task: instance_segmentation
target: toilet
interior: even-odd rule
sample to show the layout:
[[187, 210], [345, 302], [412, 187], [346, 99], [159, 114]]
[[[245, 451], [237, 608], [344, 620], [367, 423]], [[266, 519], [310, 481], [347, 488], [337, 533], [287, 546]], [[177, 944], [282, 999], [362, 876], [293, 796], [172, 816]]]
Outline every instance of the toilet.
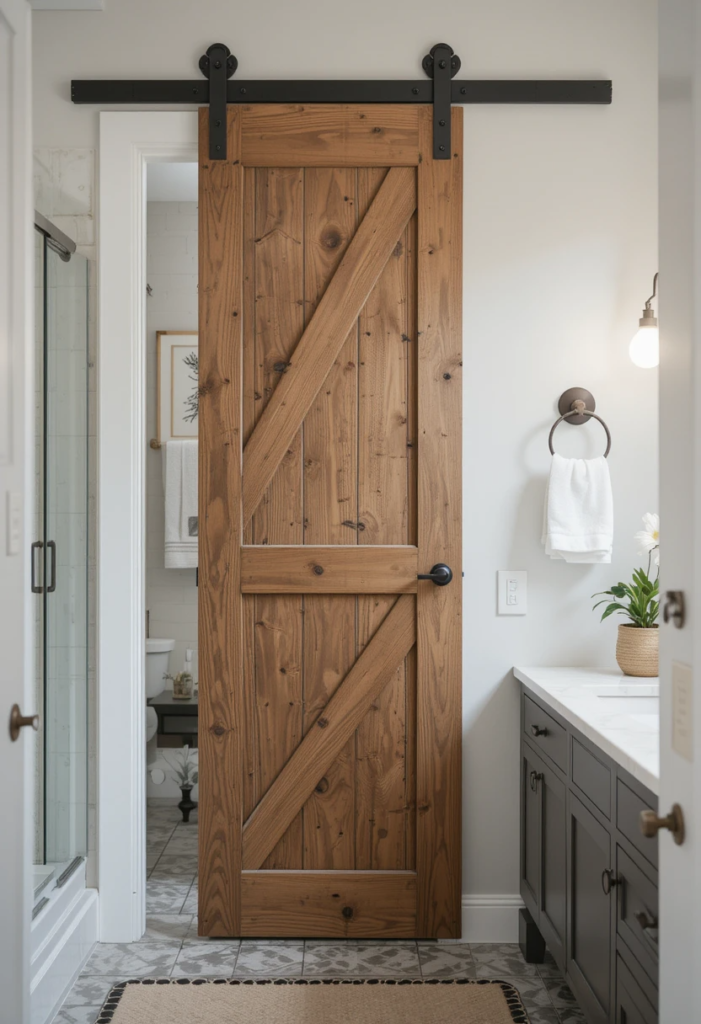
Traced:
[[168, 672], [169, 660], [169, 655], [174, 649], [176, 640], [170, 639], [146, 638], [146, 698], [149, 699], [161, 693], [167, 686], [163, 676]]
[[[163, 676], [168, 672], [169, 662], [169, 655], [175, 648], [175, 639], [146, 638], [146, 670], [145, 687], [147, 700], [161, 693], [167, 687]], [[154, 736], [157, 730], [157, 716], [154, 708], [146, 707], [146, 736], [147, 742]]]

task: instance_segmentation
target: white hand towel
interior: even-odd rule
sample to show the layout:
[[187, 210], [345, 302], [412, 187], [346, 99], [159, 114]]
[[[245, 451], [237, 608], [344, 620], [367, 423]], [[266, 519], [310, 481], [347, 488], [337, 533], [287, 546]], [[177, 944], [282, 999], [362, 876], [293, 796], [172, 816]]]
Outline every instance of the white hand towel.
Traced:
[[198, 564], [198, 495], [197, 484], [198, 462], [198, 442], [194, 440], [168, 442], [165, 447], [165, 568], [196, 568]]
[[543, 538], [546, 554], [555, 559], [562, 559], [571, 563], [611, 563], [613, 537], [613, 500], [608, 462], [604, 456], [593, 459], [567, 459], [555, 453], [552, 460], [545, 502]]

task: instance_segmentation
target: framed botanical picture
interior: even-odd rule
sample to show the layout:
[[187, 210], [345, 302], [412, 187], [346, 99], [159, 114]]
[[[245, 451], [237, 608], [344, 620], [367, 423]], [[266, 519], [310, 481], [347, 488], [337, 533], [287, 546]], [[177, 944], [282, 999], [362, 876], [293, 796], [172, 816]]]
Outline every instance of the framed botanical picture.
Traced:
[[198, 432], [198, 333], [189, 331], [158, 331], [157, 336], [158, 398], [158, 441], [163, 444], [171, 440], [184, 439], [197, 439]]

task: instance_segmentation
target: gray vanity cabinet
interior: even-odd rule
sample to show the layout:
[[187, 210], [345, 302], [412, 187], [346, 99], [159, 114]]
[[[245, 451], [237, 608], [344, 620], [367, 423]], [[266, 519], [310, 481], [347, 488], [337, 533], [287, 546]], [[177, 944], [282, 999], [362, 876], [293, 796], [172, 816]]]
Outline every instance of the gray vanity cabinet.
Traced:
[[524, 746], [522, 758], [522, 831], [523, 839], [521, 851], [522, 896], [532, 915], [538, 921], [540, 933], [561, 969], [565, 970], [566, 900], [566, 848], [559, 838], [566, 829], [566, 787], [551, 768], [535, 752]]
[[612, 878], [612, 843], [610, 834], [574, 795], [570, 793], [568, 817], [567, 843], [569, 851], [569, 912], [567, 970], [572, 988], [591, 1024], [606, 1024], [610, 1020], [612, 997], [612, 945], [614, 932], [612, 911], [615, 901], [609, 881], [605, 892], [603, 880]]
[[639, 828], [639, 812], [646, 808], [657, 810], [656, 798], [524, 685], [521, 698], [521, 894], [527, 909], [522, 914], [527, 934], [534, 934], [537, 940], [527, 947], [542, 958], [543, 941], [561, 968], [589, 1024], [657, 1024], [658, 955], [657, 841], [644, 838]]

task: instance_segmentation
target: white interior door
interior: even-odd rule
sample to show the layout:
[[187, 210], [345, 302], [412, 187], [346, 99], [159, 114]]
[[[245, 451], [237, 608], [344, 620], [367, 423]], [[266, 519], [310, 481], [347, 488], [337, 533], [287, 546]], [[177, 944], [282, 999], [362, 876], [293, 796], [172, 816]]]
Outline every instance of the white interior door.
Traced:
[[23, 728], [17, 741], [12, 743], [9, 730], [10, 709], [15, 703], [29, 713], [30, 679], [28, 596], [28, 525], [32, 436], [27, 423], [33, 408], [28, 400], [33, 352], [31, 304], [32, 275], [31, 130], [31, 86], [30, 13], [26, 0], [0, 0], [0, 777], [3, 781], [3, 824], [0, 851], [0, 1020], [22, 1024], [28, 1019], [29, 986], [30, 876], [30, 772], [34, 734]]
[[663, 816], [678, 802], [685, 816], [686, 836], [683, 845], [675, 845], [669, 832], [660, 832], [660, 878], [661, 1024], [699, 1020], [698, 973], [701, 966], [701, 838], [696, 834], [701, 820], [701, 696], [699, 689], [701, 621], [701, 314], [701, 38], [701, 0], [660, 0], [660, 320], [661, 342], [660, 387], [661, 584], [663, 591], [683, 590], [686, 604], [686, 623], [680, 630], [670, 624], [661, 626], [661, 765], [660, 812]]

